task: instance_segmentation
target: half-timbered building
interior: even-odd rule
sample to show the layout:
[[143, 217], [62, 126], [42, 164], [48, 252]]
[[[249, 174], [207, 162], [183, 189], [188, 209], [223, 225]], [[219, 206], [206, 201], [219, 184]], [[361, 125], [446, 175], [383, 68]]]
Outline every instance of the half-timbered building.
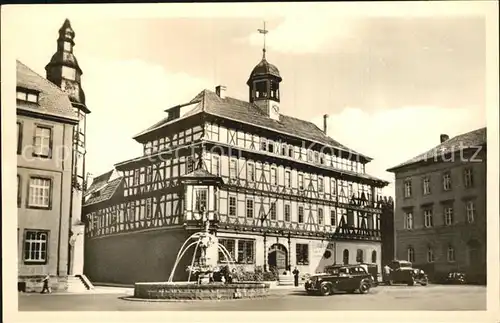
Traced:
[[[381, 242], [380, 221], [382, 200], [381, 189], [388, 183], [365, 173], [365, 167], [372, 159], [350, 149], [328, 136], [325, 117], [324, 130], [312, 123], [280, 113], [280, 83], [282, 79], [277, 68], [266, 60], [265, 51], [263, 57], [248, 78], [249, 100], [245, 101], [225, 96], [225, 86], [217, 86], [215, 91], [203, 90], [190, 101], [168, 109], [166, 118], [133, 137], [145, 147], [142, 156], [116, 164], [114, 170], [94, 180], [85, 197], [86, 237], [85, 273], [94, 281], [128, 283], [140, 280], [154, 281], [167, 280], [179, 249], [187, 237], [201, 228], [201, 220], [205, 213], [211, 221], [210, 227], [238, 265], [244, 266], [249, 271], [260, 265], [266, 270], [276, 267], [281, 272], [297, 267], [301, 273], [314, 273], [333, 263], [381, 263]], [[188, 265], [192, 258], [186, 254], [178, 268]], [[184, 279], [185, 270], [179, 268], [174, 279]], [[221, 254], [219, 260], [222, 265], [228, 260]]]

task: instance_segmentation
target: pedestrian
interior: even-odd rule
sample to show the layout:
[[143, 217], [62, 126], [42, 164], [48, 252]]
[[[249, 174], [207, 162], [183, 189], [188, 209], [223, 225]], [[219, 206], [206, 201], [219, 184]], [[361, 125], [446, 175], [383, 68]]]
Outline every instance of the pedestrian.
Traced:
[[300, 273], [298, 269], [297, 268], [296, 266], [295, 268], [292, 273], [293, 273], [294, 277], [294, 286], [296, 286], [296, 288], [299, 284], [299, 273]]
[[43, 294], [46, 290], [49, 293], [51, 293], [51, 288], [50, 290], [49, 284], [50, 276], [48, 275], [47, 274], [43, 280], [43, 287], [41, 293]]
[[390, 268], [388, 265], [385, 265], [383, 269], [383, 277], [384, 283], [385, 283], [388, 284], [386, 283], [390, 280], [389, 278], [391, 269]]

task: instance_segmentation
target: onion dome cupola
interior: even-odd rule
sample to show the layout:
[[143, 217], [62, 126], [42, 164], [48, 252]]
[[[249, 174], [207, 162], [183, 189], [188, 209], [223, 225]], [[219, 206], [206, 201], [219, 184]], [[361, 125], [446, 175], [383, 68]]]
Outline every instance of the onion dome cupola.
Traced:
[[265, 37], [268, 31], [265, 28], [265, 23], [264, 25], [264, 29], [259, 29], [260, 33], [264, 34], [264, 41], [263, 56], [260, 62], [253, 69], [247, 82], [249, 89], [249, 101], [255, 104], [267, 115], [272, 119], [279, 120], [279, 114], [280, 96], [279, 85], [282, 80], [278, 68], [274, 65], [268, 62], [266, 58]]
[[47, 79], [59, 87], [69, 95], [70, 100], [75, 108], [79, 109], [86, 113], [90, 113], [85, 102], [85, 94], [81, 85], [81, 77], [83, 73], [73, 53], [75, 33], [71, 26], [70, 20], [66, 19], [59, 30], [59, 37], [57, 40], [57, 51], [52, 57], [50, 61], [45, 67]]

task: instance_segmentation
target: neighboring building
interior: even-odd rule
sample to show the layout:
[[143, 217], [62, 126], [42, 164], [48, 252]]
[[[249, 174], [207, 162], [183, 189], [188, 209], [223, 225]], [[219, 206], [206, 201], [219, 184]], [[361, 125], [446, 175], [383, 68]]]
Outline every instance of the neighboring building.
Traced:
[[471, 280], [485, 282], [486, 274], [486, 127], [449, 139], [448, 135], [441, 135], [440, 144], [427, 152], [388, 170], [396, 175], [396, 202], [395, 221], [397, 258], [411, 261], [414, 265], [427, 271], [433, 280], [439, 280], [441, 276], [452, 270], [465, 271]]
[[381, 231], [382, 253], [382, 266], [384, 266], [392, 261], [395, 257], [395, 239], [394, 216], [394, 202], [392, 197], [386, 198], [384, 196], [384, 202], [382, 206], [381, 225]]
[[65, 289], [68, 275], [68, 261], [70, 200], [72, 169], [72, 156], [63, 156], [66, 146], [70, 152], [74, 126], [79, 122], [74, 113], [68, 96], [57, 87], [18, 61], [17, 66], [17, 103], [18, 159], [17, 163], [18, 197], [18, 251], [19, 281], [27, 291], [36, 290], [42, 286], [39, 282], [43, 276], [49, 274], [57, 278], [53, 279], [54, 288]]
[[[266, 270], [277, 268], [280, 272], [297, 267], [301, 273], [315, 273], [330, 264], [364, 262], [381, 264], [381, 246], [380, 221], [382, 200], [381, 189], [388, 183], [365, 173], [365, 166], [371, 159], [344, 146], [327, 135], [326, 122], [323, 130], [309, 122], [282, 114], [280, 107], [280, 83], [282, 79], [277, 68], [266, 60], [265, 54], [248, 78], [249, 102], [227, 97], [224, 86], [218, 86], [214, 92], [205, 89], [189, 102], [167, 109], [167, 117], [134, 137], [144, 148], [143, 156], [116, 164], [117, 169], [96, 178], [86, 194], [84, 215], [87, 222], [86, 234], [85, 273], [95, 282], [131, 283], [138, 281], [167, 281], [181, 245], [192, 233], [200, 229], [203, 208], [211, 221], [211, 228], [239, 265], [250, 271], [261, 265]], [[192, 260], [192, 252], [183, 257], [174, 276], [176, 280], [187, 278], [186, 267]], [[220, 264], [227, 263], [227, 259], [220, 253]]]
[[[73, 143], [77, 140], [74, 136], [80, 127], [81, 120], [75, 110], [75, 106], [84, 107], [83, 93], [80, 86], [81, 71], [72, 54], [73, 38], [74, 34], [67, 19], [59, 32], [58, 50], [47, 67], [47, 80], [17, 60], [17, 87], [16, 91], [17, 115], [17, 171], [18, 189], [17, 193], [18, 217], [18, 275], [19, 289], [26, 291], [38, 291], [42, 288], [41, 278], [47, 274], [52, 276], [51, 283], [54, 290], [65, 290], [73, 285], [70, 246], [72, 240], [70, 236], [75, 223], [80, 220], [81, 211], [74, 208], [74, 195], [72, 191], [73, 179], [75, 175]], [[66, 79], [72, 77], [74, 86], [80, 95], [77, 103], [67, 86], [57, 87], [65, 82], [72, 83]], [[80, 261], [83, 262], [83, 236], [80, 240], [82, 245]]]

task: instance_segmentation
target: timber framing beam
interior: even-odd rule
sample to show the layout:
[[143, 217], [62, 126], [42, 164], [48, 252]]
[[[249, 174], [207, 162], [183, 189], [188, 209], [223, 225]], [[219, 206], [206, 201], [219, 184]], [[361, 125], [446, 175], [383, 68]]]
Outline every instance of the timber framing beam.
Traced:
[[312, 203], [332, 206], [337, 207], [341, 207], [346, 209], [359, 211], [362, 212], [368, 212], [380, 214], [383, 213], [381, 209], [373, 207], [366, 207], [358, 206], [351, 204], [330, 200], [307, 197], [299, 195], [294, 195], [278, 192], [272, 192], [258, 189], [254, 188], [248, 188], [243, 186], [239, 186], [231, 184], [224, 184], [221, 188], [229, 192], [250, 194], [254, 194], [258, 196], [273, 198], [291, 199], [299, 202]]

